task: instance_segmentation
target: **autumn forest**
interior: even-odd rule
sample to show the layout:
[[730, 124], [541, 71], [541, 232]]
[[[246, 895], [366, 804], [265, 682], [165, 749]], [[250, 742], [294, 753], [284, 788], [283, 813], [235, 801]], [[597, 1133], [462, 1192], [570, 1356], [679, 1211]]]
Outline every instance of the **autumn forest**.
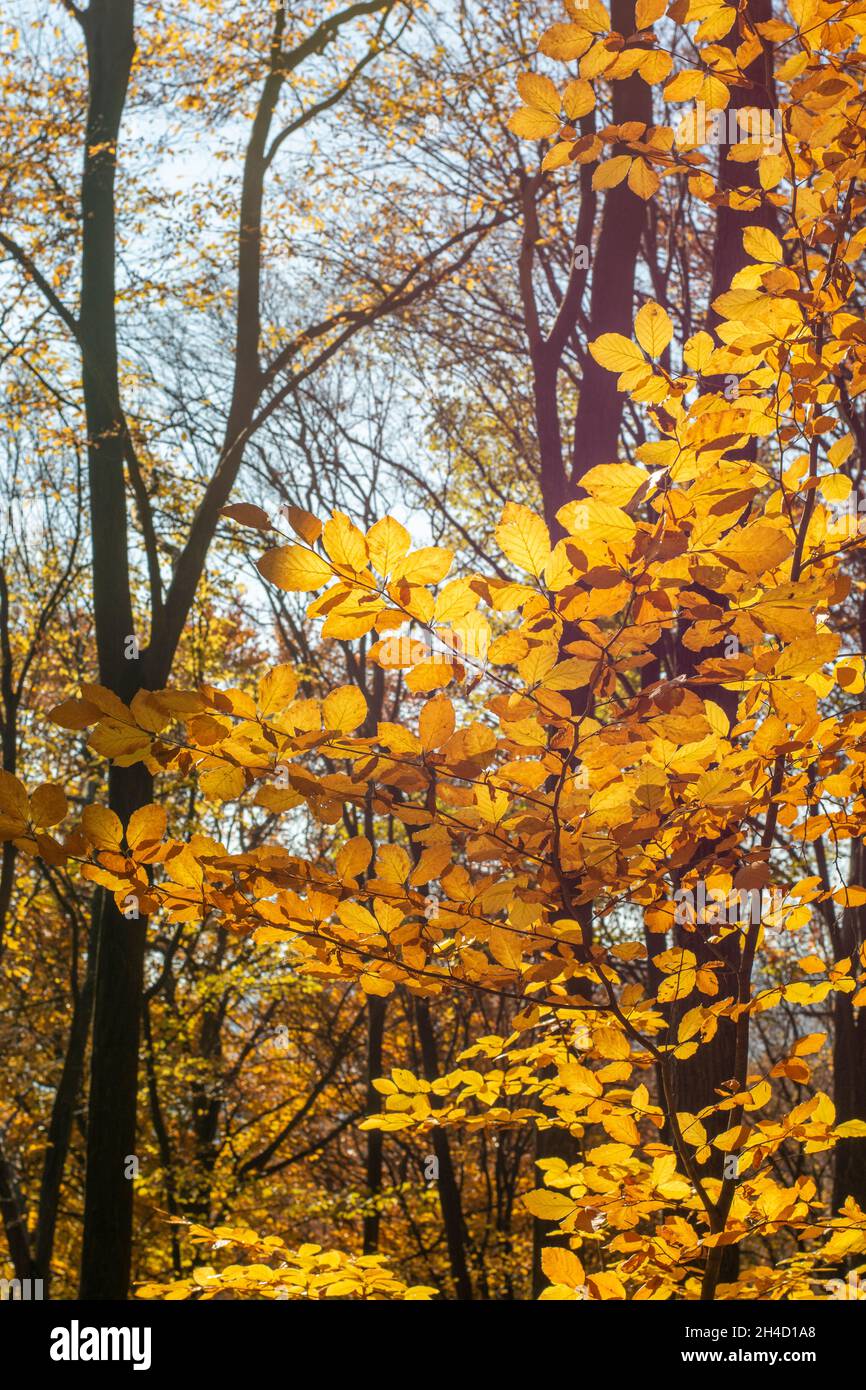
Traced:
[[0, 1292], [2, 1298], [151, 1303], [549, 1301], [784, 1306], [866, 1297], [866, 0], [0, 0]]

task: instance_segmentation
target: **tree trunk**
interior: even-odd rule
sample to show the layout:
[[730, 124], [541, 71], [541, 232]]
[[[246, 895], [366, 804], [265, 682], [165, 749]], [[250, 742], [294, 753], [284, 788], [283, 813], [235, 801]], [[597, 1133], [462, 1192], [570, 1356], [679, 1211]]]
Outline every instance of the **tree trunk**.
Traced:
[[[386, 1004], [385, 999], [371, 996], [368, 1001], [367, 1080], [366, 1111], [367, 1115], [377, 1114], [381, 1107], [380, 1096], [373, 1086], [373, 1080], [381, 1075]], [[369, 1201], [375, 1202], [381, 1192], [383, 1163], [383, 1134], [380, 1129], [367, 1132], [366, 1175], [366, 1196]], [[381, 1214], [376, 1206], [363, 1217], [363, 1254], [374, 1254], [378, 1251]]]
[[98, 925], [106, 892], [101, 889], [97, 891], [89, 937], [86, 972], [83, 985], [75, 1000], [63, 1068], [51, 1111], [40, 1190], [35, 1246], [35, 1266], [37, 1275], [44, 1280], [45, 1298], [50, 1296], [51, 1266], [60, 1194], [76, 1109], [80, 1099], [93, 1003]]
[[[612, 332], [632, 337], [636, 265], [645, 221], [645, 204], [624, 182], [606, 192], [601, 227], [592, 261], [592, 286], [590, 306], [590, 339]], [[574, 433], [571, 493], [573, 497], [583, 475], [594, 466], [616, 461], [625, 396], [617, 390], [616, 375], [598, 365], [588, 353], [582, 376]], [[613, 124], [639, 120], [649, 126], [652, 121], [652, 96], [650, 88], [638, 74], [612, 84]], [[613, 0], [611, 11], [612, 28], [627, 36], [634, 30], [634, 8], [630, 0]], [[610, 153], [622, 152], [617, 146]]]
[[[93, 595], [100, 682], [127, 702], [140, 686], [136, 660], [127, 660], [134, 629], [130, 587], [124, 466], [127, 433], [119, 396], [115, 296], [115, 180], [118, 138], [135, 45], [133, 0], [92, 0], [82, 19], [87, 45], [89, 96], [82, 187], [82, 248], [80, 325], [90, 498]], [[106, 895], [96, 942], [96, 976], [87, 1143], [87, 1163], [80, 1294], [83, 1299], [124, 1299], [127, 1295], [131, 1263], [132, 1185], [127, 1166], [135, 1148], [139, 1029], [146, 921], [125, 919], [111, 896]], [[109, 806], [123, 822], [151, 797], [152, 780], [141, 765], [109, 771]]]
[[[440, 1126], [432, 1130], [433, 1147], [438, 1166], [438, 1188], [446, 1239], [457, 1298], [462, 1301], [471, 1301], [473, 1296], [471, 1279], [466, 1256], [465, 1228], [460, 1193], [455, 1174], [447, 1134]], [[438, 1078], [439, 1072], [436, 1042], [427, 1002], [418, 998], [415, 1009], [423, 1064], [426, 1079], [431, 1082]], [[438, 1098], [431, 1095], [431, 1104], [436, 1105]]]
[[[834, 1046], [833, 1051], [834, 1097], [838, 1124], [853, 1119], [866, 1120], [866, 1010], [853, 1007], [850, 994], [837, 993], [834, 1002]], [[842, 1206], [847, 1197], [852, 1197], [866, 1212], [866, 1137], [840, 1140], [835, 1149], [833, 1204], [835, 1210]], [[845, 910], [841, 930], [837, 935], [834, 954], [837, 960], [856, 956], [866, 938], [866, 908], [854, 907]], [[853, 847], [850, 880], [861, 885], [866, 867], [866, 845], [856, 840]]]

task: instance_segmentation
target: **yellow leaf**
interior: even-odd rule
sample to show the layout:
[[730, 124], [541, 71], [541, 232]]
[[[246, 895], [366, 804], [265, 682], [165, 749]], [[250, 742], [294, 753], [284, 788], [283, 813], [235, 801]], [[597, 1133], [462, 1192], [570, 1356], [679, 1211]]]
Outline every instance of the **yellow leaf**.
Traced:
[[380, 997], [386, 997], [394, 991], [396, 985], [392, 982], [367, 973], [360, 975], [359, 983], [365, 994]]
[[[636, 532], [635, 521], [622, 509], [592, 497], [586, 501], [575, 501], [567, 503], [557, 512], [557, 518], [568, 531], [582, 540], [586, 535], [603, 537], [606, 547], [625, 551], [630, 547]], [[619, 335], [603, 335], [611, 338]], [[627, 339], [620, 340], [628, 344]]]
[[637, 196], [646, 201], [658, 191], [661, 181], [654, 169], [643, 158], [634, 158], [628, 173], [628, 186]]
[[576, 24], [558, 23], [547, 29], [540, 40], [539, 49], [544, 55], [563, 61], [569, 61], [581, 57], [592, 44], [592, 34], [585, 28]]
[[160, 699], [156, 693], [142, 689], [138, 691], [131, 701], [130, 710], [135, 722], [140, 728], [152, 733], [160, 733], [174, 720], [171, 710]]
[[450, 683], [454, 669], [450, 661], [439, 659], [425, 660], [414, 666], [405, 677], [406, 686], [412, 693], [417, 694], [425, 693], [442, 688]]
[[381, 576], [388, 576], [396, 564], [405, 557], [409, 550], [411, 541], [408, 531], [392, 517], [388, 516], [372, 525], [367, 534], [367, 545], [371, 564]]
[[702, 372], [708, 363], [715, 348], [714, 342], [710, 334], [702, 330], [687, 340], [683, 350], [683, 357], [686, 364], [692, 371]]
[[730, 99], [730, 89], [720, 78], [712, 74], [705, 74], [698, 94], [699, 98], [709, 111], [718, 110], [724, 110], [728, 106]]
[[639, 347], [630, 339], [616, 333], [605, 333], [589, 344], [590, 351], [594, 359], [604, 368], [610, 371], [620, 373], [640, 365], [645, 365], [645, 359]]
[[122, 823], [114, 812], [107, 808], [91, 805], [85, 807], [82, 816], [83, 830], [88, 840], [99, 850], [118, 851], [121, 846], [123, 831]]
[[657, 993], [658, 1002], [668, 1002], [688, 997], [694, 990], [696, 983], [696, 972], [692, 969], [687, 968], [678, 973], [669, 975], [660, 983]]
[[574, 121], [579, 119], [593, 109], [595, 105], [595, 94], [592, 85], [584, 79], [577, 79], [569, 82], [563, 91], [563, 109], [569, 120]]
[[477, 607], [479, 596], [472, 588], [469, 580], [459, 577], [446, 584], [437, 596], [434, 611], [434, 617], [437, 623], [452, 623], [470, 613]]
[[323, 529], [322, 522], [316, 517], [304, 509], [290, 505], [287, 509], [288, 518], [293, 530], [310, 546], [314, 545], [321, 535]]
[[517, 86], [521, 99], [527, 106], [554, 116], [559, 117], [561, 109], [560, 96], [554, 83], [547, 77], [537, 74], [520, 74], [517, 79]]
[[72, 730], [81, 730], [99, 721], [100, 711], [96, 705], [86, 700], [68, 699], [53, 707], [48, 713], [48, 719], [61, 727]]
[[813, 954], [800, 958], [797, 962], [798, 967], [805, 972], [810, 974], [819, 973], [824, 973], [827, 968], [826, 963], [819, 957]]
[[340, 903], [337, 910], [341, 922], [361, 939], [379, 935], [379, 926], [376, 920], [368, 910], [359, 903], [349, 900]]
[[659, 304], [651, 300], [645, 303], [638, 312], [635, 321], [635, 335], [638, 342], [652, 358], [658, 358], [669, 344], [673, 335], [673, 327], [670, 319], [666, 312]]
[[767, 228], [755, 225], [745, 228], [743, 235], [743, 246], [747, 254], [757, 261], [777, 264], [783, 262], [783, 248], [777, 237]]
[[260, 682], [258, 692], [258, 712], [263, 716], [284, 710], [294, 697], [298, 684], [298, 680], [293, 668], [288, 664], [280, 664], [267, 672]]
[[685, 1142], [695, 1147], [702, 1147], [707, 1141], [706, 1130], [702, 1122], [689, 1112], [678, 1112], [676, 1118], [681, 1135]]
[[439, 878], [451, 864], [452, 852], [450, 843], [429, 845], [424, 849], [410, 877], [411, 885], [417, 887]]
[[610, 16], [607, 10], [600, 0], [565, 0], [565, 7], [570, 17], [577, 25], [586, 29], [591, 33], [601, 34], [609, 32], [611, 25]]
[[624, 1114], [602, 1116], [602, 1123], [605, 1130], [615, 1141], [635, 1146], [640, 1142], [640, 1133], [632, 1116]]
[[520, 568], [540, 578], [551, 552], [549, 533], [545, 522], [527, 507], [509, 502], [503, 511], [502, 518], [495, 532], [496, 539], [507, 558]]
[[840, 636], [838, 632], [823, 632], [812, 638], [792, 641], [782, 652], [775, 662], [773, 672], [774, 676], [796, 679], [811, 675], [822, 667], [826, 662], [831, 661], [838, 651]]
[[776, 528], [758, 523], [753, 523], [745, 527], [738, 527], [716, 547], [716, 554], [745, 573], [753, 575], [764, 574], [780, 565], [791, 554], [793, 543], [789, 536]]
[[760, 186], [766, 191], [774, 189], [788, 173], [788, 166], [785, 157], [780, 154], [769, 154], [761, 157], [758, 163]]
[[128, 822], [126, 836], [130, 848], [134, 851], [145, 845], [159, 844], [166, 834], [167, 816], [165, 808], [156, 804], [150, 804], [135, 811]]
[[356, 878], [365, 871], [371, 861], [373, 852], [371, 843], [364, 835], [353, 837], [342, 846], [336, 857], [336, 867], [340, 878]]
[[541, 167], [545, 171], [552, 170], [562, 167], [569, 162], [574, 142], [562, 141], [550, 148], [544, 156]]
[[395, 1085], [402, 1091], [409, 1094], [415, 1094], [422, 1091], [423, 1087], [419, 1082], [412, 1072], [404, 1068], [392, 1068], [392, 1077]]
[[649, 476], [645, 469], [626, 463], [596, 465], [581, 477], [581, 486], [597, 501], [619, 507], [627, 505], [641, 488], [647, 484]]
[[135, 761], [150, 749], [151, 741], [149, 734], [113, 719], [102, 719], [88, 739], [89, 746], [96, 752], [115, 761], [129, 763]]
[[692, 70], [686, 69], [676, 74], [666, 86], [663, 94], [666, 101], [672, 101], [681, 102], [690, 100], [696, 96], [703, 86], [704, 74], [699, 70]]
[[619, 1279], [614, 1273], [606, 1271], [590, 1275], [587, 1280], [587, 1285], [592, 1299], [604, 1300], [625, 1299], [626, 1295], [624, 1287]]
[[262, 576], [280, 588], [289, 591], [310, 591], [322, 587], [333, 575], [332, 569], [326, 560], [315, 552], [295, 544], [284, 547], [275, 547], [264, 553], [257, 562], [257, 567]]
[[25, 786], [13, 775], [5, 771], [0, 771], [0, 814], [25, 827], [29, 817], [29, 803]]
[[737, 18], [737, 10], [732, 6], [723, 6], [703, 20], [696, 33], [696, 38], [701, 41], [712, 41], [723, 37], [729, 32]]
[[523, 1200], [526, 1208], [534, 1216], [542, 1220], [553, 1221], [558, 1221], [571, 1214], [575, 1207], [575, 1203], [569, 1198], [562, 1194], [544, 1189], [538, 1189], [524, 1196]]
[[622, 1060], [630, 1057], [630, 1045], [627, 1037], [620, 1029], [606, 1026], [593, 1030], [593, 1048], [603, 1058], [611, 1060]]
[[721, 707], [713, 701], [704, 700], [704, 714], [713, 731], [726, 738], [730, 730], [730, 721], [727, 715]]
[[834, 891], [832, 895], [833, 900], [843, 906], [848, 907], [862, 906], [866, 901], [866, 888], [856, 885], [852, 885]]
[[843, 1138], [855, 1137], [858, 1138], [866, 1137], [866, 1121], [855, 1119], [844, 1122], [835, 1128], [834, 1132], [836, 1137]]
[[646, 29], [663, 16], [666, 8], [667, 0], [637, 0], [635, 11], [635, 23], [637, 31]]
[[41, 828], [53, 827], [64, 819], [68, 810], [67, 798], [62, 788], [54, 784], [45, 783], [36, 788], [31, 799], [31, 817], [34, 825]]
[[653, 962], [662, 972], [669, 974], [685, 968], [693, 968], [696, 964], [696, 958], [693, 952], [679, 948], [671, 948], [651, 958]]
[[129, 719], [130, 711], [127, 705], [112, 691], [100, 685], [82, 682], [81, 690], [86, 700], [94, 705], [106, 715], [121, 722]]
[[448, 548], [431, 546], [421, 548], [409, 554], [399, 566], [398, 574], [394, 578], [398, 577], [413, 585], [436, 584], [447, 573], [453, 559], [453, 552]]
[[560, 126], [560, 122], [558, 118], [529, 107], [521, 107], [509, 118], [508, 127], [514, 134], [523, 139], [540, 139], [549, 137], [556, 133]]
[[567, 1063], [559, 1068], [558, 1077], [560, 1083], [570, 1094], [594, 1098], [600, 1097], [603, 1093], [603, 1086], [594, 1072], [579, 1063]]
[[254, 803], [278, 814], [299, 804], [302, 799], [301, 794], [289, 788], [285, 789], [267, 784], [258, 788]]
[[331, 519], [325, 524], [323, 534], [323, 546], [332, 561], [341, 568], [360, 573], [367, 567], [367, 548], [364, 535], [343, 512], [335, 511]]
[[642, 79], [650, 85], [663, 81], [667, 78], [672, 68], [672, 59], [669, 53], [656, 49], [649, 50], [639, 63], [638, 70]]
[[491, 930], [490, 943], [490, 951], [495, 961], [506, 968], [514, 970], [520, 970], [522, 965], [521, 937], [516, 933], [495, 927]]
[[245, 791], [246, 781], [242, 767], [228, 765], [219, 767], [210, 769], [202, 773], [200, 780], [201, 789], [206, 795], [223, 802], [237, 799]]
[[366, 699], [358, 687], [354, 685], [345, 685], [329, 693], [323, 703], [323, 714], [325, 726], [328, 731], [351, 732], [365, 721], [368, 711]]
[[419, 719], [419, 730], [423, 752], [430, 752], [444, 744], [454, 731], [455, 725], [454, 709], [450, 699], [443, 694], [427, 702], [421, 712]]
[[633, 155], [620, 155], [601, 162], [593, 173], [592, 182], [593, 190], [607, 189], [616, 186], [625, 179], [632, 161]]
[[541, 1253], [541, 1261], [543, 1272], [552, 1283], [563, 1284], [572, 1288], [583, 1286], [585, 1279], [584, 1270], [580, 1261], [572, 1251], [557, 1247], [544, 1247]]
[[255, 529], [267, 531], [272, 529], [272, 521], [268, 514], [261, 508], [255, 505], [247, 503], [237, 503], [220, 508], [220, 514], [236, 521], [240, 524]]

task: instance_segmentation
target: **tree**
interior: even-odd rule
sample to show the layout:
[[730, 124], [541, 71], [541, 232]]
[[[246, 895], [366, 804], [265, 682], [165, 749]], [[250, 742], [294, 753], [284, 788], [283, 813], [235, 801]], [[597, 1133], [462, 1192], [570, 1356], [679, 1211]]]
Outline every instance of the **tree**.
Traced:
[[[90, 498], [93, 596], [100, 681], [122, 700], [166, 680], [201, 577], [207, 553], [250, 441], [302, 382], [363, 328], [412, 301], [466, 260], [488, 228], [482, 219], [459, 226], [442, 241], [416, 255], [409, 254], [387, 288], [359, 294], [317, 322], [306, 323], [271, 352], [262, 334], [263, 211], [267, 176], [283, 143], [343, 97], [376, 55], [395, 40], [387, 25], [393, 15], [398, 36], [407, 20], [393, 0], [366, 0], [332, 12], [306, 33], [284, 3], [269, 7], [270, 34], [257, 22], [265, 53], [260, 90], [245, 154], [238, 210], [234, 365], [222, 442], [164, 592], [146, 463], [147, 438], [123, 401], [117, 317], [118, 216], [116, 178], [121, 130], [136, 47], [133, 3], [96, 2], [86, 8], [66, 7], [80, 29], [86, 56], [87, 114], [83, 135], [84, 165], [81, 183], [80, 308], [70, 311], [28, 249], [4, 233], [2, 246], [65, 326], [81, 355]], [[88, 1168], [82, 1284], [84, 1297], [118, 1297], [129, 1283], [132, 1190], [124, 1173], [134, 1149], [140, 1003], [143, 983], [146, 919], [126, 923], [109, 899], [100, 899], [89, 1115]], [[361, 34], [360, 57], [352, 54], [326, 97], [317, 97], [297, 116], [280, 123], [280, 96], [301, 65], [324, 51], [344, 30]], [[143, 616], [134, 612], [126, 485], [135, 498], [149, 584], [148, 640], [139, 636]], [[109, 804], [125, 820], [151, 798], [151, 780], [139, 764], [110, 773]], [[177, 34], [172, 28], [145, 57], [156, 71]], [[181, 5], [176, 23], [186, 22], [186, 7]]]
[[[145, 992], [149, 1132], [171, 1213], [171, 1280], [149, 1264], [148, 1296], [277, 1296], [281, 1286], [361, 1297], [510, 1297], [529, 1288], [531, 1220], [550, 1233], [538, 1254], [548, 1299], [821, 1297], [827, 1267], [856, 1265], [866, 1246], [859, 1010], [866, 983], [862, 920], [862, 543], [857, 505], [863, 425], [856, 402], [865, 382], [861, 306], [862, 19], [851, 4], [796, 7], [788, 22], [759, 8], [638, 5], [608, 12], [591, 0], [537, 35], [544, 62], [579, 64], [564, 83], [526, 67], [527, 35], [520, 30], [505, 65], [519, 67], [520, 110], [495, 105], [486, 50], [478, 85], [510, 159], [495, 209], [488, 203], [365, 305], [327, 315], [314, 377], [297, 338], [291, 391], [263, 372], [268, 401], [235, 418], [191, 523], [178, 499], [147, 510], [159, 490], [120, 411], [120, 357], [113, 346], [114, 427], [87, 431], [91, 458], [130, 472], [151, 586], [151, 639], [133, 680], [101, 674], [51, 713], [111, 767], [107, 805], [91, 790], [80, 818], [52, 831], [38, 819], [47, 794], [15, 776], [3, 785], [3, 833], [19, 854], [100, 889], [101, 923], [155, 922], [162, 965], [145, 989], [144, 944], [127, 997], [135, 1013]], [[93, 1194], [111, 1030], [122, 1028], [127, 1137], [136, 1117], [136, 1049], [99, 983], [90, 1100], [90, 1200], [84, 1224], [85, 1296], [125, 1290], [132, 1197], [110, 1231]], [[184, 684], [166, 685], [220, 512], [238, 530], [214, 563], [229, 588], [229, 555], [254, 552], [263, 589], [237, 593], [240, 606], [270, 609], [276, 661], [196, 601], [215, 636], [181, 658]], [[465, 398], [442, 386], [429, 413], [431, 446], [457, 462], [447, 496], [391, 435], [396, 381], [454, 343], [496, 343], [494, 360], [467, 364]], [[332, 346], [387, 312], [415, 357], [383, 354], [373, 334], [341, 375]], [[287, 485], [271, 450], [270, 405], [284, 404], [297, 480]], [[252, 1252], [249, 1273], [201, 1266], [198, 1251], [229, 1241]], [[246, 427], [257, 498], [226, 506]], [[267, 1047], [275, 1017], [290, 1018], [291, 1068], [284, 1077]], [[267, 1176], [286, 1171], [322, 1204], [308, 1217], [294, 1192], [276, 1200]], [[182, 528], [172, 583], [162, 601], [158, 536]], [[284, 7], [277, 7], [265, 91], [282, 75]], [[480, 482], [502, 457], [507, 469], [495, 515]], [[413, 544], [407, 500], [437, 506]], [[662, 104], [692, 103], [680, 124], [649, 125]], [[221, 1224], [240, 1194], [258, 1229]], [[335, 1153], [349, 1162], [359, 1192], [341, 1196]], [[493, 247], [510, 247], [517, 275], [503, 284]], [[42, 294], [31, 255], [14, 244], [9, 253]], [[467, 182], [489, 176], [489, 150], [475, 151]], [[554, 141], [524, 164], [517, 141]], [[242, 272], [251, 224], [247, 202], [238, 237]], [[286, 967], [298, 992], [267, 997]], [[523, 363], [524, 384], [508, 401], [510, 364]], [[328, 1039], [301, 1043], [314, 1020], [327, 1019]], [[507, 454], [528, 438], [530, 465]], [[374, 519], [389, 489], [399, 504]]]

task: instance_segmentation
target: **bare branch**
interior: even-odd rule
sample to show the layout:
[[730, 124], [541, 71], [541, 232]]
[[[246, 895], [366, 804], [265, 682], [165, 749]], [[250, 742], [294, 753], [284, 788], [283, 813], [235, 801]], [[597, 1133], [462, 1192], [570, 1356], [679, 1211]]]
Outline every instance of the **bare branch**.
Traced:
[[29, 254], [4, 232], [0, 232], [0, 243], [18, 263], [33, 282], [73, 335], [80, 344], [80, 327], [77, 319], [60, 299], [54, 290], [36, 266]]

